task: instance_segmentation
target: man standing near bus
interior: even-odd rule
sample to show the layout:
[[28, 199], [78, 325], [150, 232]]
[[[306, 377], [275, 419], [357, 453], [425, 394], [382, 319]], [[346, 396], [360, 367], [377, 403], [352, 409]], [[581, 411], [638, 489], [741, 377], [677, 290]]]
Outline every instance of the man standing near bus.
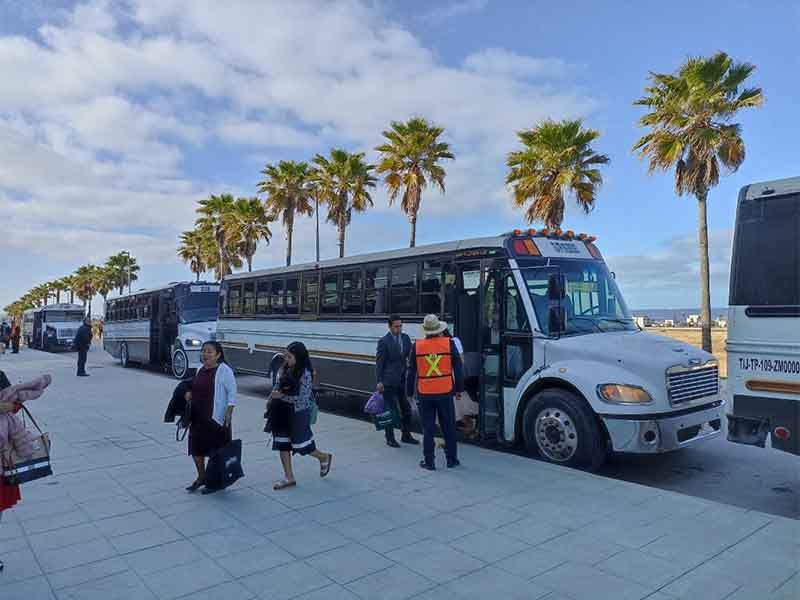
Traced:
[[[376, 369], [377, 389], [378, 393], [382, 394], [386, 403], [392, 403], [400, 410], [402, 433], [401, 442], [409, 444], [416, 444], [420, 443], [411, 435], [410, 429], [411, 421], [411, 408], [405, 392], [405, 384], [407, 369], [408, 357], [411, 351], [412, 342], [408, 335], [402, 332], [403, 323], [399, 316], [391, 315], [388, 320], [389, 332], [382, 338], [378, 342], [376, 354]], [[398, 448], [393, 427], [386, 427], [385, 432], [387, 446]]]
[[448, 323], [440, 321], [436, 315], [430, 314], [425, 317], [422, 326], [425, 338], [414, 343], [410, 354], [407, 379], [407, 392], [409, 396], [416, 393], [423, 425], [423, 459], [420, 463], [421, 468], [435, 471], [434, 440], [437, 416], [445, 442], [445, 452], [448, 468], [454, 468], [460, 464], [457, 454], [454, 396], [460, 400], [464, 387], [462, 362], [458, 351], [452, 339], [443, 335]]
[[92, 333], [91, 318], [87, 316], [83, 319], [83, 323], [79, 328], [74, 339], [73, 343], [78, 352], [77, 376], [82, 377], [90, 376], [85, 372], [85, 367], [87, 360], [87, 355], [90, 348], [93, 335]]

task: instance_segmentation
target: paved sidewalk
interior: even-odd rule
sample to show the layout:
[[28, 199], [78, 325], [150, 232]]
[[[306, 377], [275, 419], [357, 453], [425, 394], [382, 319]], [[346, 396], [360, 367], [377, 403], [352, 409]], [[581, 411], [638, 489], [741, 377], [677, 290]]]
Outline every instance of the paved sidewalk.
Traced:
[[297, 458], [298, 488], [276, 492], [270, 486], [280, 473], [277, 456], [268, 449], [263, 428], [264, 398], [243, 395], [234, 417], [234, 435], [243, 439], [245, 478], [225, 492], [207, 496], [187, 494], [183, 488], [193, 480], [194, 470], [183, 443], [175, 443], [173, 427], [161, 421], [174, 381], [164, 375], [119, 367], [97, 349], [89, 355], [89, 379], [74, 378], [74, 355], [48, 355], [30, 351], [0, 358], [0, 366], [13, 382], [46, 371], [55, 377], [50, 391], [29, 406], [52, 434], [56, 476], [24, 486], [22, 504], [4, 513], [0, 527], [0, 554], [7, 566], [0, 578], [1, 600], [79, 600], [216, 599], [474, 599], [673, 599], [732, 600], [800, 597], [800, 522], [548, 465], [542, 462], [474, 447], [461, 447], [463, 468], [437, 471], [432, 473], [418, 469], [419, 448], [390, 449], [368, 423], [322, 414], [315, 430], [318, 446], [336, 454], [330, 476], [321, 481], [316, 460]]

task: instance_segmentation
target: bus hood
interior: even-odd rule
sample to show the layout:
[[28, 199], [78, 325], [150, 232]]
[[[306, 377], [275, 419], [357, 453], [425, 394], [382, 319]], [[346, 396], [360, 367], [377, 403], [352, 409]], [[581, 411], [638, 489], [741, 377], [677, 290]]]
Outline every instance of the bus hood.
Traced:
[[580, 336], [564, 337], [547, 344], [546, 357], [548, 367], [557, 368], [572, 365], [574, 371], [593, 370], [591, 377], [598, 383], [611, 383], [637, 385], [645, 388], [654, 398], [665, 397], [666, 389], [666, 370], [672, 366], [695, 367], [715, 359], [713, 355], [686, 343], [663, 336], [637, 331], [622, 331], [586, 334]]
[[55, 330], [57, 338], [67, 338], [71, 339], [74, 338], [81, 323], [69, 322], [45, 322], [45, 330], [50, 329]]

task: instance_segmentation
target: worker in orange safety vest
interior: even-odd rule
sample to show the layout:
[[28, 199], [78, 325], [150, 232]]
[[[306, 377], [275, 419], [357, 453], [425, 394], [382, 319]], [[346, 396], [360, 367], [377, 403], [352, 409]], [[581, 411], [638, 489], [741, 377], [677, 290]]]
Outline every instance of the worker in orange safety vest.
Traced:
[[408, 397], [416, 395], [423, 428], [423, 459], [419, 464], [423, 469], [435, 470], [434, 449], [434, 439], [437, 415], [445, 442], [445, 452], [448, 469], [460, 465], [457, 453], [454, 396], [459, 399], [464, 388], [463, 375], [463, 367], [460, 355], [452, 339], [443, 335], [448, 323], [441, 321], [435, 314], [425, 316], [422, 327], [425, 338], [414, 342], [410, 355], [406, 383]]

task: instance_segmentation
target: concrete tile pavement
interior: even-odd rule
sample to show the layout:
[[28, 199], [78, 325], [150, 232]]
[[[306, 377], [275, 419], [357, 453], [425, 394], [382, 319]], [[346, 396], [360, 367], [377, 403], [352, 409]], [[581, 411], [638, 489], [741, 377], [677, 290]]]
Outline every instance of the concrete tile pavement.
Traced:
[[674, 600], [678, 598], [795, 598], [800, 585], [800, 522], [560, 468], [525, 458], [474, 447], [462, 447], [463, 469], [426, 472], [417, 467], [419, 448], [389, 449], [369, 424], [322, 413], [315, 431], [319, 446], [336, 454], [331, 477], [320, 480], [316, 460], [297, 459], [298, 488], [277, 493], [270, 487], [281, 471], [262, 431], [264, 397], [242, 394], [234, 419], [234, 434], [243, 440], [245, 477], [229, 490], [209, 496], [189, 495], [182, 489], [194, 478], [185, 443], [175, 443], [173, 427], [160, 422], [174, 382], [162, 374], [118, 367], [100, 351], [90, 353], [89, 379], [74, 378], [74, 356], [27, 352], [3, 358], [0, 364], [14, 382], [45, 371], [54, 375], [53, 387], [30, 407], [53, 438], [54, 477], [23, 486], [23, 503], [4, 514], [0, 527], [0, 555], [8, 565], [0, 578], [2, 600], [238, 598], [406, 599], [486, 597], [579, 600], [583, 598]]

